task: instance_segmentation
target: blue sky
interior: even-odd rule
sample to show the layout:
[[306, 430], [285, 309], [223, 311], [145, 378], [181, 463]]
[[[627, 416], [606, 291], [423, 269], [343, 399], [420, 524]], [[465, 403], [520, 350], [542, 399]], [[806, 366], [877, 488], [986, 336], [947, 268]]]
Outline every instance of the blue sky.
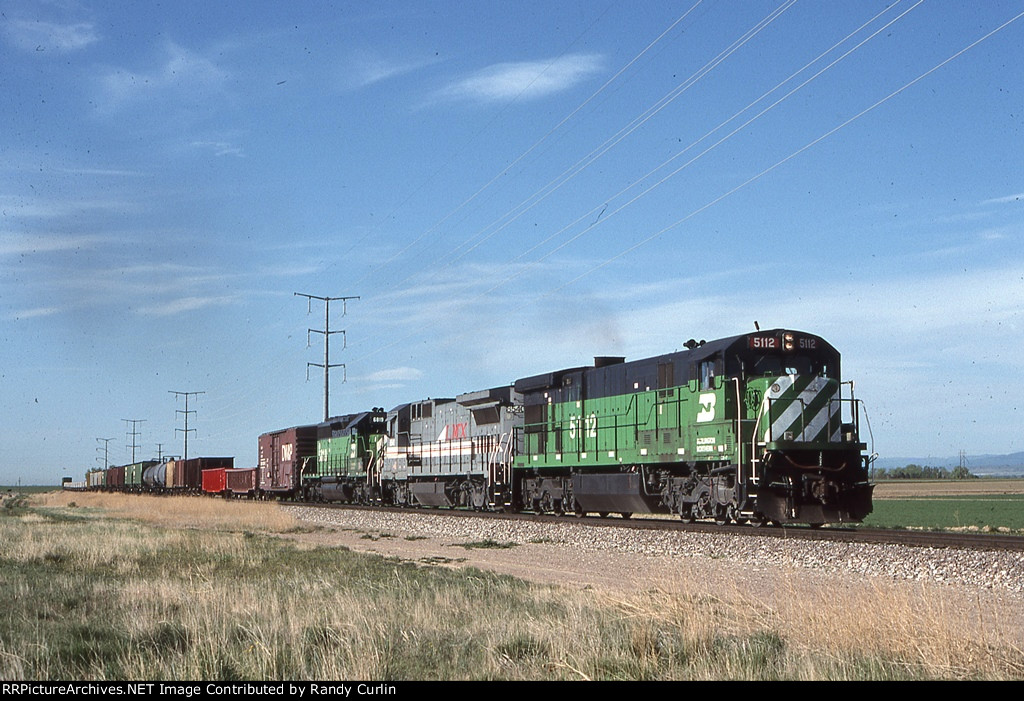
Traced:
[[0, 482], [49, 483], [96, 466], [98, 438], [109, 438], [111, 462], [128, 462], [125, 419], [140, 419], [137, 456], [182, 452], [182, 401], [170, 391], [205, 391], [190, 401], [190, 455], [235, 455], [239, 465], [254, 464], [259, 433], [322, 418], [318, 363], [324, 311], [293, 293], [361, 298], [332, 308], [332, 360], [332, 415], [501, 385], [545, 370], [586, 364], [596, 355], [648, 356], [679, 349], [689, 337], [711, 339], [760, 328], [787, 327], [821, 334], [844, 354], [844, 373], [867, 405], [876, 451], [891, 456], [1024, 451], [1021, 349], [1024, 345], [1024, 59], [1024, 6], [1015, 2], [658, 2], [100, 3], [0, 2], [0, 415], [5, 435]]

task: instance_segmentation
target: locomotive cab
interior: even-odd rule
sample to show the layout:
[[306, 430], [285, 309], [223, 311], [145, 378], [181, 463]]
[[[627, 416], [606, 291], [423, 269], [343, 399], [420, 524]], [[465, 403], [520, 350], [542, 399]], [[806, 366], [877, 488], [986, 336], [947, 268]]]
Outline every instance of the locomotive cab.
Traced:
[[[794, 521], [818, 525], [831, 522], [861, 521], [871, 510], [871, 491], [864, 443], [860, 442], [860, 404], [853, 396], [853, 383], [841, 383], [839, 353], [821, 338], [795, 332], [752, 333], [746, 340], [750, 353], [737, 353], [741, 361], [740, 383], [746, 387], [737, 434], [744, 438], [739, 470], [750, 470], [743, 481], [748, 487], [742, 510], [752, 518], [784, 523]], [[849, 386], [849, 397], [843, 397], [843, 386]], [[746, 360], [751, 361], [748, 373]]]

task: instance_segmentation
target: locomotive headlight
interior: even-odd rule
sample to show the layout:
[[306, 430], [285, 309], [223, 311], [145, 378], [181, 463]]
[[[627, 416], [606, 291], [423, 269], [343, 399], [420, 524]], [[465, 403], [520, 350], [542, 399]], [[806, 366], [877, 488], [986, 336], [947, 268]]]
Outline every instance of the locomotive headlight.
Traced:
[[794, 339], [792, 333], [785, 333], [783, 339], [783, 345], [785, 351], [792, 351], [794, 347]]

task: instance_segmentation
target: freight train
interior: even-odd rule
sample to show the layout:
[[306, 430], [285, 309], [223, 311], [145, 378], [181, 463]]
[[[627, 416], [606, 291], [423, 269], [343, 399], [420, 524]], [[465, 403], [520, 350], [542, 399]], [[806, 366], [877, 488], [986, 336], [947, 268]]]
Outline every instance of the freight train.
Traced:
[[[598, 357], [592, 366], [567, 368], [520, 379], [506, 386], [402, 404], [388, 411], [381, 408], [263, 434], [259, 438], [259, 466], [242, 471], [230, 465], [211, 465], [200, 481], [192, 470], [194, 490], [228, 494], [356, 503], [604, 515], [672, 514], [689, 521], [823, 525], [860, 521], [872, 511], [872, 485], [868, 478], [870, 459], [860, 432], [863, 404], [853, 396], [853, 383], [841, 381], [839, 352], [819, 336], [777, 328], [707, 342], [688, 341], [685, 350], [627, 363], [622, 357]], [[141, 470], [137, 489], [147, 489], [145, 474], [159, 475], [159, 466], [123, 467], [125, 475]]]

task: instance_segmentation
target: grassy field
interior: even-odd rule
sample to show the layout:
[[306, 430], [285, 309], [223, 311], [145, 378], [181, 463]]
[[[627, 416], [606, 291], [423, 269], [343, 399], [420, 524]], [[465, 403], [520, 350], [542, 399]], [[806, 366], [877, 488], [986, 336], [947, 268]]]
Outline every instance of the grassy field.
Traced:
[[62, 488], [58, 486], [46, 486], [42, 485], [24, 486], [8, 485], [6, 486], [0, 486], [0, 495], [5, 495], [9, 493], [30, 494], [39, 494], [51, 492]]
[[928, 588], [883, 583], [807, 594], [786, 573], [776, 573], [778, 587], [794, 587], [786, 605], [770, 609], [741, 591], [710, 590], [702, 581], [687, 582], [678, 592], [648, 591], [638, 583], [636, 596], [612, 598], [597, 591], [542, 586], [481, 571], [420, 565], [328, 547], [304, 547], [282, 536], [305, 528], [271, 504], [197, 499], [60, 493], [41, 497], [5, 499], [0, 514], [0, 586], [7, 604], [0, 609], [0, 678], [7, 679], [468, 679], [871, 679], [1024, 678], [1024, 658], [1014, 633], [987, 626], [983, 635], [964, 629]]
[[1016, 533], [1024, 533], [1024, 479], [979, 479], [959, 481], [946, 480], [926, 481], [892, 480], [877, 482], [874, 492], [874, 511], [864, 522], [865, 526], [884, 528], [909, 528], [971, 530]]

